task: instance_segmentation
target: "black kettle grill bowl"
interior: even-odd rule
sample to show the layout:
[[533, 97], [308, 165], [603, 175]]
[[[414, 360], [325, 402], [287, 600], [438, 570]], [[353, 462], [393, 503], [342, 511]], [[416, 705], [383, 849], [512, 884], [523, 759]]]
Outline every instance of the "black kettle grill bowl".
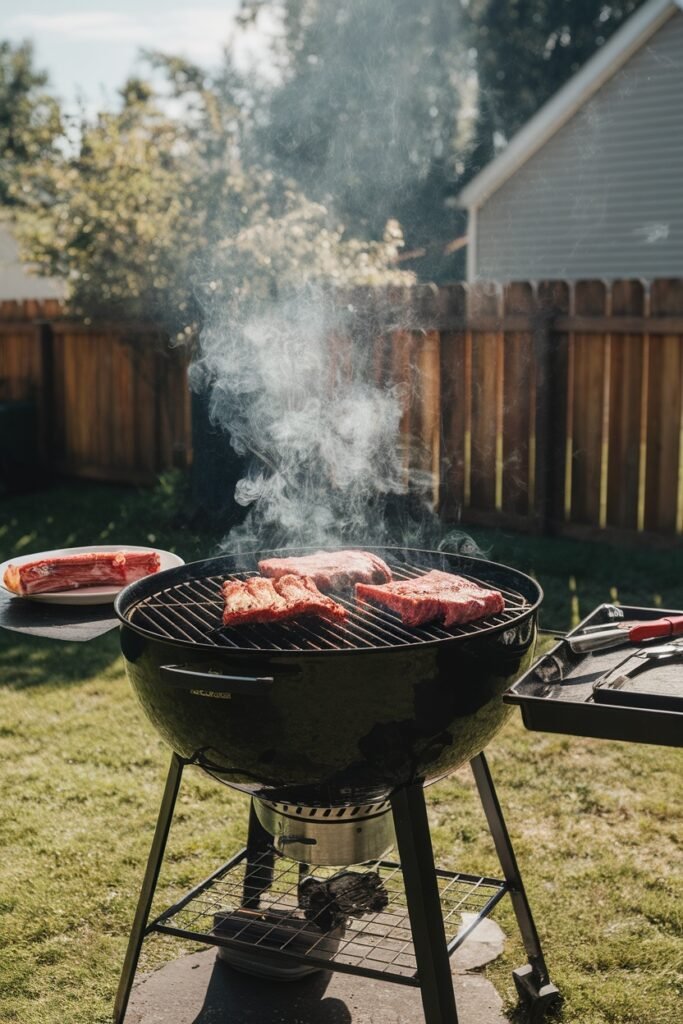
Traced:
[[[220, 627], [220, 583], [223, 578], [256, 572], [257, 558], [305, 552], [301, 549], [235, 556], [227, 555], [171, 569], [132, 584], [119, 594], [114, 608], [122, 623], [121, 646], [130, 682], [150, 721], [172, 749], [230, 786], [267, 799], [302, 805], [342, 806], [371, 803], [414, 781], [430, 782], [450, 773], [482, 751], [504, 722], [508, 712], [501, 695], [531, 663], [542, 591], [535, 581], [516, 570], [479, 559], [428, 550], [372, 548], [391, 564], [396, 576], [414, 575], [434, 567], [463, 574], [506, 593], [506, 612], [459, 628], [422, 627], [406, 631], [394, 614], [371, 607], [352, 615], [349, 628], [322, 624], [317, 627], [252, 627], [238, 632]], [[341, 597], [353, 609], [351, 596]]]

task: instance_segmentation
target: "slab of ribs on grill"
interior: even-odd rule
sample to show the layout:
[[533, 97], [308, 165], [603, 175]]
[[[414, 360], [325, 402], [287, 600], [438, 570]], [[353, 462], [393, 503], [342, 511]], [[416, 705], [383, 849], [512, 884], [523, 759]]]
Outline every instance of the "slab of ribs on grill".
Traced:
[[501, 612], [505, 606], [501, 592], [484, 588], [466, 578], [437, 570], [433, 570], [420, 577], [392, 582], [383, 585], [357, 584], [355, 590], [357, 600], [371, 600], [399, 614], [404, 625], [413, 627], [441, 619], [446, 627], [464, 623]]
[[355, 583], [386, 583], [392, 579], [392, 573], [388, 565], [376, 554], [360, 550], [344, 550], [337, 552], [318, 551], [313, 554], [299, 557], [266, 559], [259, 561], [258, 567], [263, 576], [277, 579], [290, 574], [311, 579], [321, 591], [342, 591], [352, 588]]
[[10, 564], [5, 571], [3, 582], [7, 589], [22, 596], [101, 586], [123, 586], [158, 571], [160, 567], [160, 555], [156, 552], [115, 551], [111, 552], [92, 552], [46, 557], [18, 565]]
[[320, 591], [346, 589], [355, 583], [355, 600], [375, 602], [398, 614], [405, 625], [414, 627], [440, 619], [446, 627], [471, 621], [502, 611], [505, 605], [502, 594], [450, 573], [434, 570], [416, 578], [392, 581], [390, 568], [377, 555], [357, 550], [335, 552], [318, 552], [309, 556], [260, 560], [258, 566], [263, 575], [241, 580], [229, 580], [223, 584], [222, 591], [224, 601], [223, 624], [229, 626], [284, 621], [308, 614], [343, 623], [348, 617], [347, 609]]
[[308, 614], [343, 623], [347, 618], [348, 614], [345, 608], [319, 591], [312, 579], [291, 574], [286, 574], [274, 580], [257, 576], [242, 580], [228, 580], [221, 586], [224, 601], [223, 624], [229, 626], [279, 622]]
[[332, 553], [323, 551], [300, 557], [266, 559], [259, 561], [258, 567], [263, 576], [224, 582], [222, 589], [224, 601], [223, 624], [229, 626], [284, 621], [308, 614], [343, 623], [349, 617], [346, 609], [321, 591], [348, 591], [356, 582], [386, 582], [392, 578], [391, 570], [382, 559], [372, 553], [356, 550], [346, 550]]

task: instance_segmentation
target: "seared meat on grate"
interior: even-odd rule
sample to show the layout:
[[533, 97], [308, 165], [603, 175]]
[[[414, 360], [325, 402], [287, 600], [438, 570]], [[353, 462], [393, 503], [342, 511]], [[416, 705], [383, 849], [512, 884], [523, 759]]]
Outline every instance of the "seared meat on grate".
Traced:
[[225, 604], [222, 623], [228, 626], [285, 621], [307, 614], [342, 622], [347, 619], [347, 612], [343, 607], [319, 591], [312, 580], [289, 574], [274, 580], [258, 577], [251, 577], [245, 580], [228, 580], [221, 586]]
[[287, 610], [287, 603], [275, 589], [272, 581], [261, 577], [252, 577], [246, 580], [227, 580], [221, 588], [225, 604], [223, 614], [223, 625], [240, 625], [255, 622], [267, 622], [279, 620]]
[[41, 593], [57, 592], [81, 588], [116, 585], [121, 587], [158, 571], [160, 567], [160, 555], [156, 552], [117, 551], [113, 552], [93, 552], [49, 557], [17, 565], [9, 565], [4, 574], [4, 586], [15, 593], [24, 596]]
[[437, 619], [442, 619], [445, 626], [463, 623], [501, 612], [505, 606], [501, 592], [484, 588], [465, 578], [433, 569], [421, 577], [393, 582], [378, 586], [361, 583], [356, 585], [356, 599], [370, 599], [398, 613], [406, 626], [418, 626]]
[[325, 595], [321, 594], [313, 580], [307, 577], [299, 577], [288, 573], [273, 582], [280, 595], [288, 602], [294, 616], [309, 613], [325, 618], [342, 622], [347, 619], [348, 614], [345, 608]]
[[275, 558], [263, 560], [258, 563], [259, 571], [264, 575], [276, 579], [288, 574], [311, 578], [322, 591], [335, 591], [349, 589], [356, 583], [386, 583], [392, 579], [392, 574], [387, 564], [375, 554], [359, 550], [343, 550], [338, 552], [329, 552], [321, 551], [306, 556], [287, 558]]

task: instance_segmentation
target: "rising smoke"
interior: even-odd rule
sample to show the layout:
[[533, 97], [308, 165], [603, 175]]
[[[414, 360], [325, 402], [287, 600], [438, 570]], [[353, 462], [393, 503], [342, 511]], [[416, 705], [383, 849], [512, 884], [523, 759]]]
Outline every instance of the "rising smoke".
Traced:
[[384, 541], [387, 537], [386, 507], [392, 496], [405, 495], [407, 486], [400, 455], [399, 427], [406, 397], [403, 387], [372, 381], [371, 347], [364, 342], [352, 308], [338, 306], [322, 288], [311, 285], [292, 296], [244, 316], [244, 310], [215, 307], [201, 336], [201, 357], [190, 371], [193, 387], [210, 389], [210, 416], [229, 436], [232, 447], [244, 459], [245, 473], [235, 486], [234, 500], [249, 511], [241, 525], [232, 530], [227, 542], [232, 548], [269, 547], [291, 544], [336, 544], [348, 539]]
[[[400, 423], [410, 397], [404, 385], [377, 377], [372, 368], [372, 326], [352, 308], [334, 302], [329, 292], [315, 285], [305, 285], [285, 297], [247, 308], [215, 301], [206, 311], [199, 356], [190, 374], [193, 388], [208, 392], [210, 419], [229, 436], [231, 446], [243, 461], [244, 471], [234, 489], [234, 501], [247, 512], [225, 540], [226, 547], [245, 550], [275, 546], [423, 540], [436, 521], [430, 506], [431, 475], [407, 477]], [[428, 181], [432, 160], [442, 155], [435, 143], [440, 118], [454, 116], [452, 111], [416, 111], [414, 83], [399, 59], [415, 31], [425, 31], [423, 17], [403, 1], [397, 13], [388, 5], [351, 0], [321, 22], [316, 55], [298, 84], [283, 90], [271, 109], [268, 162], [293, 175], [332, 212], [341, 203], [358, 226], [364, 222], [352, 209], [376, 210], [380, 219], [392, 216], [392, 208]], [[306, 173], [307, 161], [319, 140], [319, 128], [334, 124], [325, 141], [325, 157]], [[426, 67], [447, 74], [435, 58], [437, 24]], [[403, 311], [393, 310], [394, 328], [410, 329]], [[342, 91], [355, 117], [338, 114]], [[372, 51], [372, 60], [358, 61], [359, 52]], [[229, 281], [221, 294], [234, 294]]]

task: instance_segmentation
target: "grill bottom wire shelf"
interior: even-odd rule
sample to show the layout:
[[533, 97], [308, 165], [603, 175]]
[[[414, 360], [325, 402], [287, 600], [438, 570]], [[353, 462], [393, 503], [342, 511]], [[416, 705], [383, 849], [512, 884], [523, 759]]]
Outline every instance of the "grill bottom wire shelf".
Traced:
[[[159, 932], [256, 955], [260, 949], [269, 957], [298, 963], [415, 986], [419, 985], [401, 868], [397, 863], [382, 861], [362, 866], [379, 874], [388, 898], [385, 910], [347, 919], [344, 929], [328, 933], [311, 926], [299, 908], [298, 889], [301, 875], [298, 863], [277, 857], [273, 868], [266, 854], [247, 865], [246, 847], [147, 926], [146, 933]], [[505, 881], [437, 869], [436, 873], [449, 954], [453, 953], [510, 888]], [[247, 892], [270, 886], [259, 894], [258, 909], [262, 915], [259, 922], [240, 921], [229, 938], [216, 927], [217, 918], [235, 913], [245, 906], [245, 882]], [[305, 876], [325, 880], [338, 869], [316, 868], [307, 871]], [[263, 919], [274, 921], [271, 927], [263, 927]], [[253, 896], [248, 902], [253, 907]]]

